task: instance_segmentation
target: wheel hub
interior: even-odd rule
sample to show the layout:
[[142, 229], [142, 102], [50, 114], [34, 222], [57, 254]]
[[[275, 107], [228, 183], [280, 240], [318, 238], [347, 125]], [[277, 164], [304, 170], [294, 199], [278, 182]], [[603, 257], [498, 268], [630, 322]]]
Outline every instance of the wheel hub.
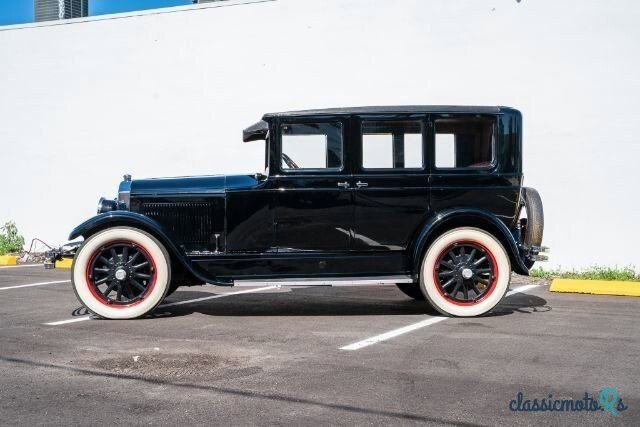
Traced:
[[156, 275], [153, 260], [147, 251], [132, 242], [117, 242], [101, 248], [95, 252], [87, 272], [87, 281], [99, 299], [106, 304], [126, 305], [136, 303], [143, 300], [153, 285]]
[[125, 280], [127, 277], [127, 271], [125, 270], [126, 269], [120, 268], [115, 271], [115, 278], [120, 281]]
[[485, 247], [474, 242], [458, 242], [450, 246], [441, 252], [435, 266], [434, 276], [436, 284], [443, 295], [456, 303], [475, 303], [485, 297], [492, 288], [495, 281], [494, 274], [496, 270], [493, 257]]

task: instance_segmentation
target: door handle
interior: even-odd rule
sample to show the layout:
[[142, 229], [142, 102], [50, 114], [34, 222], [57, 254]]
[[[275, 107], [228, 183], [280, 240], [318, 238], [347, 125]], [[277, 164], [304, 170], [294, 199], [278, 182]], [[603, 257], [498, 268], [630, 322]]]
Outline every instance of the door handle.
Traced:
[[345, 181], [346, 182], [339, 182], [338, 181], [337, 186], [345, 189], [349, 188], [349, 183]]
[[356, 184], [357, 187], [359, 188], [364, 187], [368, 187], [369, 184], [365, 182], [358, 181]]

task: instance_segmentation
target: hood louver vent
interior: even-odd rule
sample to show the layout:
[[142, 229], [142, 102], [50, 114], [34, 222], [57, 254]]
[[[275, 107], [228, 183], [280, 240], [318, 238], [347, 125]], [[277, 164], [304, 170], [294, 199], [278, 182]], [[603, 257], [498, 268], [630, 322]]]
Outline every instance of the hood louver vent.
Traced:
[[216, 215], [216, 201], [200, 201], [196, 202], [143, 202], [141, 206], [141, 213], [157, 221], [175, 240], [181, 246], [186, 250], [206, 250], [214, 246], [216, 242], [215, 234], [222, 232], [222, 224], [216, 224], [216, 220], [220, 219], [221, 215]]

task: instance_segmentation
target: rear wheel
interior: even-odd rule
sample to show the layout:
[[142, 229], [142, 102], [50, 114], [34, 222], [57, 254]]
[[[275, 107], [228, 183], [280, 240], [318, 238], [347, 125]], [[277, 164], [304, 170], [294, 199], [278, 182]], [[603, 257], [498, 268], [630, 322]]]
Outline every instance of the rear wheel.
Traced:
[[508, 255], [502, 245], [494, 236], [483, 230], [475, 228], [465, 227], [454, 229], [445, 233], [435, 240], [423, 258], [420, 280], [420, 287], [428, 302], [441, 313], [450, 316], [469, 317], [480, 316], [489, 312], [501, 301], [509, 286], [511, 270]]
[[100, 232], [92, 236], [83, 243], [75, 256], [72, 268], [72, 285], [78, 299], [93, 313], [108, 319], [130, 319], [140, 317], [152, 311], [162, 300], [168, 292], [171, 279], [171, 272], [169, 255], [163, 245], [151, 235], [138, 229], [126, 227], [113, 227]]
[[416, 300], [424, 301], [425, 299], [419, 284], [411, 283], [400, 283], [396, 285], [400, 291], [401, 291], [406, 295]]

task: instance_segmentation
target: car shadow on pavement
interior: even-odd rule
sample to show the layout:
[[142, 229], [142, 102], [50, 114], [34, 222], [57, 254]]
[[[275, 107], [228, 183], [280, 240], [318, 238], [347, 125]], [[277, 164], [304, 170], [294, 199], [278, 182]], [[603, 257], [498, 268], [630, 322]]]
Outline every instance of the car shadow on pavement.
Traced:
[[517, 313], [530, 314], [547, 312], [553, 309], [547, 304], [547, 300], [538, 296], [525, 294], [526, 293], [518, 293], [520, 294], [513, 295], [503, 300], [492, 312], [488, 313], [485, 317], [499, 316]]
[[[423, 314], [435, 316], [441, 315], [425, 302], [399, 297], [392, 299], [378, 298], [360, 293], [341, 292], [337, 295], [294, 288], [288, 293], [262, 293], [235, 295], [225, 298], [219, 298], [165, 308], [158, 307], [151, 316], [158, 317], [178, 317], [196, 313], [212, 316], [237, 316], [241, 317], [260, 316], [360, 316], [417, 315]], [[515, 313], [526, 313], [543, 312], [551, 310], [545, 299], [533, 295], [519, 294], [510, 297], [493, 310], [487, 317], [508, 315]], [[169, 303], [213, 296], [210, 292], [182, 291], [164, 302]]]

